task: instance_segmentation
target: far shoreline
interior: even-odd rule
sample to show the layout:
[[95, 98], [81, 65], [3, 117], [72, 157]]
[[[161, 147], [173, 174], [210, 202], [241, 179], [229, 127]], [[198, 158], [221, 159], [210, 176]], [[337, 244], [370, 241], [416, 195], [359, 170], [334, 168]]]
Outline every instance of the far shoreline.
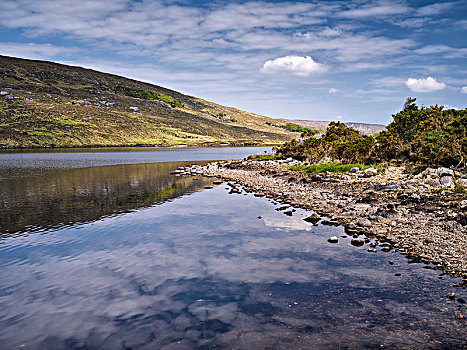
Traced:
[[87, 145], [65, 146], [0, 146], [0, 152], [4, 151], [15, 150], [60, 150], [83, 149], [98, 149], [129, 148], [127, 149], [136, 148], [146, 148], [165, 149], [206, 148], [243, 147], [272, 147], [281, 145], [283, 143], [270, 143], [266, 144], [248, 143], [218, 143], [214, 144], [197, 144], [189, 145], [185, 144], [181, 145], [147, 145], [143, 144], [131, 145]]

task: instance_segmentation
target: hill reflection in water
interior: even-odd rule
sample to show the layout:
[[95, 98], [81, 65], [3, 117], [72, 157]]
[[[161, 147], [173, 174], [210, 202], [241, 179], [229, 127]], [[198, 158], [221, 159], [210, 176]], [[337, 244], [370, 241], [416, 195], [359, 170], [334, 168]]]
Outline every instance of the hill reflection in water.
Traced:
[[166, 163], [103, 166], [97, 167], [70, 169], [46, 173], [40, 176], [0, 180], [0, 239], [26, 232], [34, 232], [59, 228], [76, 224], [94, 221], [106, 216], [122, 213], [164, 202], [169, 200], [198, 190], [212, 183], [211, 179], [199, 177], [180, 177], [169, 174], [178, 167], [188, 164], [201, 164], [206, 162], [172, 162]]

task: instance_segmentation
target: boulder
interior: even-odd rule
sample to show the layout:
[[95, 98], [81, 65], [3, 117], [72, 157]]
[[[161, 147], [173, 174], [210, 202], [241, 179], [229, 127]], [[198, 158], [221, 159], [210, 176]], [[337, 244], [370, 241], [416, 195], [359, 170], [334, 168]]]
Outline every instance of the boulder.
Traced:
[[350, 169], [350, 173], [356, 173], [361, 169], [358, 167], [353, 167]]
[[399, 217], [400, 215], [400, 213], [396, 210], [392, 204], [388, 204], [387, 207], [388, 208], [379, 208], [374, 215], [378, 217], [381, 217], [387, 219], [395, 219]]
[[334, 236], [333, 236], [327, 239], [329, 240], [326, 240], [330, 243], [338, 243], [338, 237]]
[[309, 222], [313, 224], [315, 224], [320, 221], [321, 217], [316, 214], [312, 214], [312, 215], [307, 217], [303, 219], [304, 221]]
[[369, 168], [365, 170], [364, 171], [364, 176], [367, 177], [371, 177], [377, 174], [377, 169], [373, 168]]
[[440, 177], [447, 176], [453, 176], [454, 174], [454, 170], [448, 168], [442, 167], [441, 167], [437, 169], [436, 172]]
[[453, 178], [450, 176], [442, 176], [439, 180], [440, 183], [442, 187], [446, 188], [448, 187], [452, 187], [453, 185]]
[[351, 178], [349, 175], [344, 175], [341, 177], [341, 180], [347, 181], [352, 179]]
[[433, 187], [440, 187], [441, 185], [440, 179], [439, 178], [435, 178], [429, 177], [425, 180], [424, 179], [424, 183]]
[[371, 227], [372, 225], [371, 221], [368, 219], [362, 219], [357, 222], [357, 224], [358, 226], [363, 227]]

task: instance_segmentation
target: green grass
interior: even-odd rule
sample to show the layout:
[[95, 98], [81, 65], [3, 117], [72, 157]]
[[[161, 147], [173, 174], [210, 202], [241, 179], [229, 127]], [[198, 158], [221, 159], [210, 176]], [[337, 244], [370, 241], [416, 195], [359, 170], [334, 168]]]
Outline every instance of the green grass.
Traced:
[[303, 171], [307, 174], [316, 174], [328, 172], [335, 173], [341, 173], [348, 172], [351, 168], [355, 167], [359, 167], [361, 170], [366, 169], [370, 167], [369, 165], [359, 164], [344, 164], [333, 162], [331, 163], [320, 164], [306, 165], [299, 165], [290, 167], [291, 170], [296, 171]]

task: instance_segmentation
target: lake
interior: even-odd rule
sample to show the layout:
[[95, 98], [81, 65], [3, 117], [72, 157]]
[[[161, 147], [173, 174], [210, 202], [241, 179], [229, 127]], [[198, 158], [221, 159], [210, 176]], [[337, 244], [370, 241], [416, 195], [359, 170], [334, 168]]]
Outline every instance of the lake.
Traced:
[[[270, 148], [225, 148], [198, 149], [122, 149], [46, 151], [0, 151], [0, 349], [211, 349], [216, 348], [259, 349], [414, 348], [450, 349], [467, 347], [466, 319], [459, 316], [467, 313], [465, 305], [445, 297], [449, 292], [467, 300], [467, 294], [461, 279], [451, 278], [425, 264], [409, 263], [405, 257], [393, 251], [383, 253], [379, 244], [377, 252], [367, 252], [368, 245], [353, 247], [342, 227], [314, 226], [302, 220], [312, 213], [298, 208], [291, 217], [278, 210], [283, 204], [245, 192], [231, 194], [228, 184], [213, 185], [214, 178], [182, 177], [171, 174], [178, 166], [222, 159], [240, 159], [251, 153], [262, 153]], [[329, 244], [326, 239], [334, 235], [340, 236], [339, 244]]]

